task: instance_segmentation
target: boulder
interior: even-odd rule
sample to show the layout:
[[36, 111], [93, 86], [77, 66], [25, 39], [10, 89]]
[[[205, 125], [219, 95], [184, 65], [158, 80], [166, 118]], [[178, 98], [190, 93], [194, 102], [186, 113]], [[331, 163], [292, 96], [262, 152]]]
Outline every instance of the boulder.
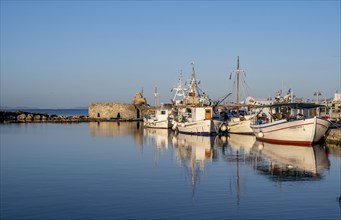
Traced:
[[27, 116], [23, 113], [21, 115], [20, 113], [17, 117], [17, 120], [20, 121], [25, 121], [26, 117]]
[[41, 120], [41, 116], [39, 115], [34, 115], [33, 120], [36, 121], [40, 121]]
[[32, 114], [28, 114], [25, 119], [27, 121], [32, 121], [33, 119], [33, 115]]

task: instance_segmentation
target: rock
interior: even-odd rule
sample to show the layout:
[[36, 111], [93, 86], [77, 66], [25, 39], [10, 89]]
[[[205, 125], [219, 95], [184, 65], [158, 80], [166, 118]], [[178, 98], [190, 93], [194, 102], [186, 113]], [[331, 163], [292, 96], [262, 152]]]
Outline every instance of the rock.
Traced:
[[26, 117], [27, 116], [23, 113], [21, 115], [20, 113], [17, 117], [17, 120], [20, 121], [25, 121]]
[[47, 120], [47, 116], [46, 115], [42, 115], [41, 118], [42, 121], [46, 121]]
[[25, 119], [27, 121], [32, 121], [33, 119], [33, 114], [28, 114]]
[[36, 121], [40, 121], [41, 120], [41, 116], [39, 115], [34, 115], [33, 120]]

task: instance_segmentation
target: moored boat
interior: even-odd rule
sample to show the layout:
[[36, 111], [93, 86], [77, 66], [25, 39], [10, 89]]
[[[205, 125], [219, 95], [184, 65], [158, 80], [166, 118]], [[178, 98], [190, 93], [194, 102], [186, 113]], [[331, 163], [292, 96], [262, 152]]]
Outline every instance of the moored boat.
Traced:
[[187, 94], [184, 98], [183, 106], [179, 108], [177, 116], [173, 122], [173, 129], [181, 133], [185, 134], [206, 135], [210, 135], [218, 133], [221, 131], [226, 131], [226, 126], [224, 120], [220, 120], [218, 116], [217, 118], [213, 107], [209, 106], [205, 103], [207, 95], [198, 88], [198, 83], [195, 76], [194, 63], [192, 63], [192, 75]]
[[[276, 110], [278, 111], [276, 115], [279, 115], [280, 117], [273, 115], [270, 121], [266, 123], [262, 124], [257, 124], [251, 125], [251, 127], [257, 139], [257, 140], [280, 144], [310, 145], [321, 140], [328, 130], [331, 123], [327, 120], [316, 116], [312, 116], [308, 115], [304, 116], [299, 112], [305, 113], [303, 109], [312, 109], [318, 107], [318, 105], [311, 104], [305, 103], [285, 103], [281, 104], [276, 104], [271, 106], [272, 108], [275, 107], [283, 110]], [[287, 111], [283, 111], [284, 107]]]
[[189, 134], [204, 135], [210, 135], [219, 133], [221, 131], [225, 131], [226, 127], [223, 120], [219, 120], [213, 119], [212, 114], [213, 116], [213, 108], [209, 106], [204, 107], [186, 107], [186, 114], [178, 119], [178, 122], [175, 122], [174, 127], [179, 133]]
[[255, 116], [256, 115], [249, 115], [247, 116], [242, 116], [231, 118], [228, 122], [228, 132], [232, 134], [239, 134], [252, 135], [253, 133], [253, 131], [250, 126], [251, 124], [251, 122]]
[[143, 118], [144, 126], [150, 128], [159, 128], [168, 129], [172, 127], [172, 122], [170, 116], [170, 110], [164, 109], [157, 109], [155, 113], [155, 115], [150, 115], [146, 116]]
[[238, 55], [237, 62], [237, 69], [230, 74], [235, 73], [236, 75], [236, 106], [235, 104], [236, 111], [236, 115], [230, 118], [228, 122], [228, 126], [227, 128], [229, 133], [234, 134], [241, 134], [250, 135], [254, 134], [250, 126], [251, 122], [256, 115], [255, 114], [251, 115], [240, 115], [239, 111], [240, 107], [241, 107], [239, 102], [240, 86], [240, 77], [243, 75], [240, 73], [245, 73], [244, 71], [240, 69], [240, 66], [239, 57]]

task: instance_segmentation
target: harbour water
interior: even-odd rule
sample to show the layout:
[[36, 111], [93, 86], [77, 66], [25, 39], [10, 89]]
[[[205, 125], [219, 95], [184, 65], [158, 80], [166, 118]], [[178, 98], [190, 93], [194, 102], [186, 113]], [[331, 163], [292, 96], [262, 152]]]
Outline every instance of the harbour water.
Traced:
[[92, 122], [67, 124], [49, 123], [26, 123], [0, 124], [1, 158], [1, 219], [168, 219], [341, 219], [341, 209], [338, 199], [341, 194], [341, 149], [323, 144], [305, 147], [282, 145], [272, 145], [255, 141], [254, 136], [240, 136], [236, 135], [208, 137], [174, 134], [170, 131], [143, 128], [142, 124], [137, 122]]

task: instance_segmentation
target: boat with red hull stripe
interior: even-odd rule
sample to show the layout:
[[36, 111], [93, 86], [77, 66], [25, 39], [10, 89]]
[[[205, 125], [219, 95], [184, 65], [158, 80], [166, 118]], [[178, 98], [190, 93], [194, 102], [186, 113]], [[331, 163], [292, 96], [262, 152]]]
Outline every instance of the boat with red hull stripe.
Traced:
[[250, 125], [255, 135], [258, 140], [278, 144], [283, 144], [306, 145], [310, 145], [321, 140], [327, 131], [331, 123], [327, 120], [314, 116], [316, 117], [301, 119], [293, 120], [289, 120], [285, 119], [271, 122], [269, 123], [257, 125]]

